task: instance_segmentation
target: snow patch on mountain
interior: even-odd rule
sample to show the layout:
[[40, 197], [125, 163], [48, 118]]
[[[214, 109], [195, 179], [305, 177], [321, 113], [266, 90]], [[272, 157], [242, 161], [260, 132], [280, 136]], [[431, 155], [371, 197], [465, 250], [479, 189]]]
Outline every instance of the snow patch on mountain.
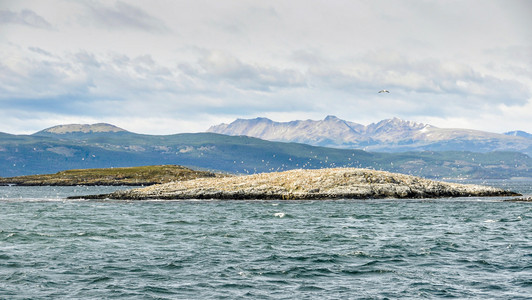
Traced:
[[348, 121], [330, 115], [322, 120], [301, 120], [286, 122], [276, 122], [267, 118], [239, 119], [229, 124], [222, 124], [210, 127], [208, 132], [230, 135], [244, 135], [274, 141], [306, 143], [311, 145], [342, 148], [353, 148], [374, 151], [388, 151], [392, 152], [401, 151], [449, 150], [482, 152], [499, 151], [518, 151], [532, 155], [532, 139], [520, 132], [512, 134], [500, 134], [468, 129], [450, 128], [441, 128], [426, 124], [394, 118], [366, 125]]

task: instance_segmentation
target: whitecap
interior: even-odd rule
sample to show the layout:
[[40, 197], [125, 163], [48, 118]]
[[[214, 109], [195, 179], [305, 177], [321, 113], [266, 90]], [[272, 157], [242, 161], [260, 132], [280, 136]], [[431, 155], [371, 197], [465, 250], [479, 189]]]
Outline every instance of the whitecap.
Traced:
[[239, 274], [239, 276], [247, 278], [248, 276], [249, 278], [251, 274], [247, 272], [241, 271], [237, 274]]
[[283, 218], [285, 215], [286, 214], [282, 212], [278, 212], [273, 215], [280, 218]]

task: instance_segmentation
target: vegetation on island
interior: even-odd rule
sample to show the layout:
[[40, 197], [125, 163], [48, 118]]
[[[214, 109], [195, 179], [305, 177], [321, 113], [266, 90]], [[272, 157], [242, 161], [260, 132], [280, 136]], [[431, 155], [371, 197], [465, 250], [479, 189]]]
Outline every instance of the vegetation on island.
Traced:
[[20, 176], [7, 178], [0, 178], [0, 185], [6, 185], [11, 184], [29, 186], [40, 186], [44, 185], [61, 186], [88, 185], [100, 185], [115, 186], [119, 185], [136, 186], [141, 186], [180, 181], [209, 177], [225, 176], [206, 171], [199, 171], [176, 165], [160, 165], [156, 166], [129, 167], [119, 168], [79, 169], [63, 171], [53, 174]]

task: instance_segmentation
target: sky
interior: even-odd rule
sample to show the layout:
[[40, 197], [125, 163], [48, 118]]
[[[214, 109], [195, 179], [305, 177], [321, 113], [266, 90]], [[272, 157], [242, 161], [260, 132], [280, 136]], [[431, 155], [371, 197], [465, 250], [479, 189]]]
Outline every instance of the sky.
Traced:
[[[241, 118], [267, 117], [275, 121], [322, 119], [329, 115], [365, 125], [392, 117], [448, 128], [468, 128], [501, 133], [513, 130], [532, 132], [532, 0], [433, 0], [381, 0], [318, 1], [310, 0], [264, 1], [248, 0], [152, 0], [148, 1], [48, 0], [0, 0], [0, 132], [28, 134], [59, 124], [110, 123], [133, 132], [151, 134], [168, 134], [205, 131], [211, 126]], [[377, 93], [384, 88], [391, 93]]]

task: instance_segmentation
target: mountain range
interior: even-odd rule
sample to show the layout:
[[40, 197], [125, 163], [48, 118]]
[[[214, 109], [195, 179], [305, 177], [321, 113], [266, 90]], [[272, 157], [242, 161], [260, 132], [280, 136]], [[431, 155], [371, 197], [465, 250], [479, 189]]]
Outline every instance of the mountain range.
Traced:
[[[152, 165], [181, 165], [198, 169], [245, 174], [279, 171], [294, 169], [315, 169], [335, 167], [355, 167], [382, 170], [437, 179], [452, 178], [474, 178], [478, 179], [497, 178], [532, 177], [532, 159], [528, 155], [517, 152], [488, 152], [484, 153], [464, 151], [414, 151], [389, 153], [324, 147], [292, 142], [276, 142], [245, 136], [232, 136], [213, 133], [189, 133], [169, 135], [150, 135], [133, 133], [112, 125], [100, 123], [91, 125], [74, 124], [57, 126], [43, 130], [31, 135], [17, 135], [0, 133], [0, 176], [7, 177], [36, 174], [47, 174], [72, 169], [130, 167]], [[375, 124], [372, 130], [385, 135], [388, 127]], [[336, 118], [331, 117], [324, 121], [334, 123], [341, 122]], [[411, 124], [406, 127], [422, 127], [426, 125]]]
[[448, 128], [439, 128], [432, 125], [403, 120], [396, 118], [383, 120], [366, 126], [353, 122], [340, 119], [334, 116], [328, 116], [322, 120], [301, 120], [286, 122], [275, 122], [266, 118], [244, 119], [238, 119], [229, 124], [222, 124], [210, 127], [207, 132], [238, 136], [243, 135], [273, 141], [306, 143], [311, 145], [338, 148], [359, 149], [382, 152], [427, 151], [465, 151], [480, 152], [503, 151], [516, 151], [532, 155], [532, 135], [522, 131], [515, 131], [501, 134], [468, 129]]

